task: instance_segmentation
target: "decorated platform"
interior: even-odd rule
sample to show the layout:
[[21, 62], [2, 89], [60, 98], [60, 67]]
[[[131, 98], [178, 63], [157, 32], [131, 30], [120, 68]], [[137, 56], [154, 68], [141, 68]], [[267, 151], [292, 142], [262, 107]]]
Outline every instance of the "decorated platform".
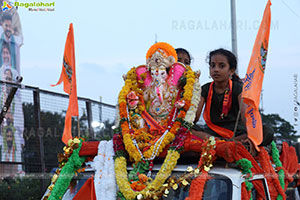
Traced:
[[[202, 140], [192, 135], [191, 130], [200, 97], [201, 88], [198, 79], [201, 72], [194, 72], [189, 66], [176, 62], [177, 56], [172, 46], [166, 43], [157, 43], [150, 48], [146, 57], [148, 64], [131, 68], [124, 78], [125, 83], [119, 95], [118, 107], [119, 111], [117, 115], [115, 134], [112, 141], [86, 142], [79, 138], [70, 139], [64, 149], [64, 153], [59, 156], [60, 165], [53, 176], [51, 184], [48, 188], [48, 192], [43, 199], [67, 199], [64, 193], [73, 191], [69, 186], [74, 176], [85, 171], [85, 163], [89, 161], [95, 175], [90, 177], [72, 199], [154, 199], [160, 199], [168, 196], [170, 189], [175, 190], [189, 186], [188, 200], [195, 199], [201, 199], [205, 188], [205, 184], [210, 178], [209, 172], [216, 160], [221, 158], [224, 162], [235, 163], [246, 177], [242, 184], [241, 195], [242, 199], [252, 199], [251, 192], [254, 187], [257, 192], [256, 199], [267, 199], [266, 195], [270, 195], [271, 199], [286, 199], [285, 191], [289, 182], [294, 181], [293, 177], [299, 170], [298, 161], [295, 150], [284, 142], [280, 155], [274, 142], [270, 146], [270, 153], [263, 147], [259, 147], [256, 155], [251, 155], [242, 143], [238, 141], [221, 139], [212, 137]], [[200, 158], [196, 167], [192, 167], [186, 162], [186, 172], [179, 176], [173, 176], [172, 173], [182, 153], [191, 151], [197, 152]], [[260, 182], [253, 183], [248, 182], [254, 174], [263, 174], [268, 184], [268, 193]], [[152, 179], [153, 167], [157, 160], [163, 160], [160, 169]], [[132, 170], [128, 171], [127, 166], [133, 166]]]

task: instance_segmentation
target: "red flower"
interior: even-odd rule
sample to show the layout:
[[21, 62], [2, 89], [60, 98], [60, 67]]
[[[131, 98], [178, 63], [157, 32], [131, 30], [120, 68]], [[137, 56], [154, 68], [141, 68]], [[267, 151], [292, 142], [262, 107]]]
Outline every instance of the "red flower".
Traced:
[[119, 151], [123, 151], [125, 150], [123, 142], [121, 135], [117, 134], [116, 133], [113, 137], [113, 147], [115, 152]]

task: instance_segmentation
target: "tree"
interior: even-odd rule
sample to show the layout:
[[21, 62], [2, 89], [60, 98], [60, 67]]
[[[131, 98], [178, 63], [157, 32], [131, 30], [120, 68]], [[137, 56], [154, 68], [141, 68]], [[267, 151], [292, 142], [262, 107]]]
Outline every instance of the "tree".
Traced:
[[[25, 200], [23, 199], [30, 200], [41, 199], [42, 195], [43, 195], [44, 191], [40, 190], [40, 183], [39, 179], [28, 176], [19, 177], [19, 176], [14, 177], [10, 176], [11, 177], [6, 177], [1, 179], [0, 182], [0, 199], [2, 200], [6, 199], [21, 200]], [[46, 181], [50, 183], [50, 180]]]
[[41, 136], [43, 141], [44, 155], [45, 167], [47, 172], [51, 171], [51, 169], [58, 166], [57, 153], [61, 152], [64, 145], [61, 141], [61, 135], [63, 131], [64, 125], [64, 115], [54, 112], [49, 112], [41, 111], [40, 115], [41, 121], [41, 129], [37, 132], [36, 127], [37, 120], [34, 111], [34, 105], [31, 103], [23, 103], [24, 120], [25, 132], [24, 130], [25, 145], [24, 150], [25, 172], [40, 172], [40, 151], [39, 136]]
[[289, 122], [282, 118], [277, 114], [270, 114], [264, 115], [266, 114], [261, 113], [262, 119], [263, 124], [269, 126], [273, 128], [274, 132], [275, 132], [274, 137], [282, 141], [298, 141], [296, 140], [300, 137], [296, 135], [297, 131], [294, 128]]
[[[34, 105], [31, 103], [23, 103], [24, 121], [25, 130], [24, 133], [25, 145], [24, 150], [25, 172], [40, 172], [41, 168], [40, 159], [40, 149], [38, 133], [42, 138], [43, 142], [44, 154], [44, 160], [45, 164], [46, 172], [50, 172], [54, 168], [58, 166], [57, 154], [63, 152], [64, 145], [61, 140], [62, 134], [64, 129], [65, 117], [65, 110], [60, 113], [41, 110], [40, 114], [41, 124], [41, 129], [37, 132], [36, 127], [36, 117], [34, 113]], [[78, 131], [77, 120], [72, 118], [72, 134], [77, 135]], [[86, 132], [87, 128], [83, 121], [80, 121], [80, 129], [81, 133]]]

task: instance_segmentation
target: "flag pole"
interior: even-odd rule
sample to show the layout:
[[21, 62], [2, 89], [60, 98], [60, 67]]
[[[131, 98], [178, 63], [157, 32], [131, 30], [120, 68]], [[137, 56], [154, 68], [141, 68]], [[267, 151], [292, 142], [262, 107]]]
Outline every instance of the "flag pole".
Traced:
[[78, 137], [80, 137], [80, 125], [79, 116], [77, 116], [77, 123], [78, 133]]
[[237, 117], [234, 128], [234, 132], [233, 130], [234, 134], [233, 139], [236, 135], [237, 128], [241, 113], [242, 106], [243, 102], [243, 98], [241, 98], [239, 109]]
[[236, 5], [235, 0], [231, 0], [230, 4], [231, 6], [231, 35], [232, 47], [232, 51], [237, 58], [237, 37], [236, 20]]
[[[58, 81], [55, 85], [50, 85], [52, 86], [56, 86], [62, 83], [63, 83], [63, 87], [65, 92], [70, 95], [69, 96], [69, 103], [65, 118], [64, 133], [63, 131], [62, 140], [65, 144], [68, 144], [68, 140], [72, 139], [72, 118], [73, 116], [78, 116], [78, 101], [77, 94], [75, 64], [75, 53], [74, 40], [73, 25], [74, 24], [70, 23], [69, 30], [67, 36], [63, 58], [62, 69], [60, 77]], [[79, 134], [78, 134], [80, 137], [80, 133], [79, 118], [77, 117], [78, 124], [79, 130]]]

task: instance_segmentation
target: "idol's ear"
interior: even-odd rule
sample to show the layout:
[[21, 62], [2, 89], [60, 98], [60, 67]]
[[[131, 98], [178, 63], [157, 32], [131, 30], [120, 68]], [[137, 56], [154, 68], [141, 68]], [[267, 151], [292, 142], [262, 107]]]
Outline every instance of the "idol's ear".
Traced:
[[170, 70], [171, 69], [169, 73], [171, 74], [169, 74], [169, 78], [168, 80], [169, 84], [176, 86], [177, 86], [178, 82], [180, 78], [183, 74], [186, 69], [184, 64], [180, 63], [175, 63], [171, 66]]
[[175, 58], [173, 56], [169, 56], [166, 58], [169, 63], [169, 66], [173, 64], [174, 62], [175, 64]]
[[142, 80], [144, 81], [144, 85], [147, 86], [151, 85], [150, 84], [152, 79], [150, 73], [147, 69], [145, 65], [140, 65], [142, 66], [138, 66], [136, 69], [137, 78], [138, 80]]

